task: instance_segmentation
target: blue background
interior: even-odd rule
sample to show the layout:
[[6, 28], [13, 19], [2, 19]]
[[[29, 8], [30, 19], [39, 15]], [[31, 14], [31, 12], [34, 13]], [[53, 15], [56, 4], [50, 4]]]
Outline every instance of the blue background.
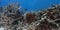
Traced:
[[13, 3], [18, 3], [16, 2], [20, 3], [20, 4], [23, 9], [27, 8], [29, 12], [30, 11], [33, 9], [36, 10], [42, 8], [47, 8], [51, 6], [51, 4], [59, 4], [60, 2], [60, 0], [0, 0], [0, 6], [7, 6], [10, 2]]

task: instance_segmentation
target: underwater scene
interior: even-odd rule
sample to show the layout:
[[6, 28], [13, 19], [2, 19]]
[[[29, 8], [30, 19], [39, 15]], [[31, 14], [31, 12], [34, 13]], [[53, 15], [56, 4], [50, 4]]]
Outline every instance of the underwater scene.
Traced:
[[0, 30], [60, 30], [60, 0], [0, 0]]

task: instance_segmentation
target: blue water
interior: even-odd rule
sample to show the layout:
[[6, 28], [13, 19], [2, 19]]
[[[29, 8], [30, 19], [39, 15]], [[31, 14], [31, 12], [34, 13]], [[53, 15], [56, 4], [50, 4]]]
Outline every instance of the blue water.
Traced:
[[0, 6], [6, 6], [10, 3], [8, 2], [14, 3], [18, 3], [16, 2], [20, 3], [20, 4], [23, 9], [27, 8], [29, 12], [30, 11], [32, 10], [30, 9], [36, 9], [34, 10], [42, 8], [46, 8], [50, 7], [51, 4], [59, 4], [60, 2], [60, 0], [0, 0]]

